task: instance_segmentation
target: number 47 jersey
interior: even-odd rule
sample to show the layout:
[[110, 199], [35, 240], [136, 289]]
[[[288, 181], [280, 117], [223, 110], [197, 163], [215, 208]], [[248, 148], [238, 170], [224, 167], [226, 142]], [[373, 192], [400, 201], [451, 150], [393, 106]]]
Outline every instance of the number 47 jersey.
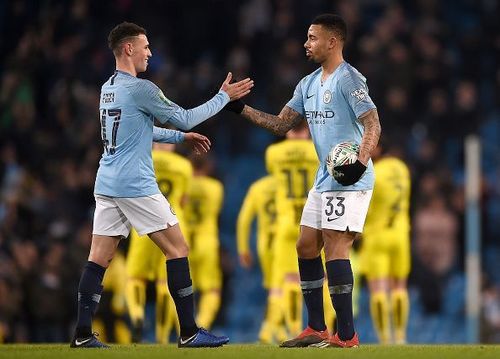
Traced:
[[228, 95], [222, 90], [207, 102], [195, 108], [186, 110], [166, 98], [163, 93], [158, 87], [148, 80], [137, 78], [123, 71], [116, 71], [114, 75], [104, 83], [101, 89], [100, 106], [100, 113], [101, 135], [104, 151], [100, 161], [95, 184], [95, 194], [113, 197], [142, 197], [160, 193], [155, 179], [151, 155], [152, 141], [175, 143], [182, 142], [184, 135], [178, 131], [167, 142], [162, 134], [165, 129], [155, 128], [153, 123], [155, 118], [162, 123], [168, 122], [178, 128], [186, 130], [191, 128], [217, 113], [229, 100]]

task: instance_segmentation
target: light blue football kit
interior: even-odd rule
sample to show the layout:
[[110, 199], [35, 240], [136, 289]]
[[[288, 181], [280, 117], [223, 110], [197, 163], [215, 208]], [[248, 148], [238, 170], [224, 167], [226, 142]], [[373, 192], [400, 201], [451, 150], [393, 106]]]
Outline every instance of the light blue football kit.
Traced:
[[149, 196], [160, 193], [155, 178], [151, 154], [152, 142], [180, 143], [185, 139], [182, 132], [159, 128], [154, 126], [154, 118], [164, 124], [169, 123], [183, 130], [188, 130], [216, 114], [230, 101], [227, 93], [221, 90], [210, 100], [195, 108], [186, 110], [166, 98], [160, 89], [150, 81], [138, 78], [122, 71], [116, 71], [101, 88], [100, 107], [101, 136], [104, 149], [97, 173], [94, 194], [99, 195], [130, 198]]
[[293, 97], [286, 105], [302, 115], [307, 121], [320, 163], [315, 179], [314, 188], [316, 192], [339, 191], [361, 191], [373, 189], [374, 179], [372, 162], [370, 159], [366, 171], [358, 182], [350, 186], [343, 186], [333, 179], [329, 174], [326, 167], [326, 159], [331, 148], [341, 142], [350, 141], [360, 144], [362, 139], [364, 129], [358, 119], [363, 114], [369, 110], [376, 108], [368, 93], [368, 88], [366, 84], [366, 78], [347, 62], [342, 62], [332, 74], [321, 84], [322, 69], [320, 68], [303, 78], [296, 87]]

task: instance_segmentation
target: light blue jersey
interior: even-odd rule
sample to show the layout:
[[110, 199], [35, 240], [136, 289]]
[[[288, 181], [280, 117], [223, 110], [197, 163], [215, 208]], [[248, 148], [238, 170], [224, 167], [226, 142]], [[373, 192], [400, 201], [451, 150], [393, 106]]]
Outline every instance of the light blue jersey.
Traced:
[[104, 150], [97, 173], [94, 193], [112, 197], [141, 197], [160, 193], [156, 182], [151, 154], [153, 140], [157, 142], [177, 143], [184, 141], [184, 135], [180, 132], [154, 127], [154, 118], [163, 123], [169, 123], [183, 130], [188, 130], [219, 112], [229, 101], [229, 96], [222, 90], [209, 101], [193, 109], [186, 110], [166, 98], [160, 89], [150, 81], [144, 79], [140, 79], [122, 71], [116, 71], [112, 77], [102, 86], [100, 98], [100, 112], [101, 134]]
[[368, 190], [373, 188], [374, 180], [372, 160], [370, 160], [366, 171], [358, 182], [350, 186], [343, 186], [336, 181], [328, 174], [326, 166], [326, 159], [331, 148], [341, 142], [352, 141], [361, 144], [364, 129], [358, 119], [363, 114], [369, 110], [376, 108], [368, 93], [366, 78], [348, 63], [342, 62], [332, 74], [321, 84], [322, 69], [320, 68], [302, 79], [296, 87], [293, 97], [286, 105], [305, 117], [307, 121], [320, 163], [316, 176], [314, 186], [315, 190], [319, 192], [343, 190], [347, 191]]

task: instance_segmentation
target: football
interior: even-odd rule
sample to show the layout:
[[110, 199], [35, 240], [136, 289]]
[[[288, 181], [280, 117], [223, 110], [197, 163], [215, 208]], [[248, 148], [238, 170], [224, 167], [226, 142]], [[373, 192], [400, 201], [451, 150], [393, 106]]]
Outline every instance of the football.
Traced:
[[337, 173], [334, 169], [334, 167], [347, 164], [351, 164], [357, 161], [359, 150], [359, 144], [352, 142], [341, 142], [332, 148], [329, 153], [326, 160], [327, 171], [332, 177], [337, 178]]

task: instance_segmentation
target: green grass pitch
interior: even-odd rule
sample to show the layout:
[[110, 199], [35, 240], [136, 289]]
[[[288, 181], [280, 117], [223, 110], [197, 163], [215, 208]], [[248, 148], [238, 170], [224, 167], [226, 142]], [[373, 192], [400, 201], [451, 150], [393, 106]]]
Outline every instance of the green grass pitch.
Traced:
[[436, 359], [461, 358], [496, 359], [500, 358], [500, 345], [417, 345], [395, 346], [364, 345], [358, 348], [350, 349], [320, 349], [314, 348], [292, 349], [283, 349], [275, 346], [254, 344], [244, 345], [229, 345], [222, 348], [194, 349], [179, 349], [174, 345], [113, 345], [111, 349], [104, 350], [100, 349], [70, 349], [67, 344], [59, 345], [0, 345], [0, 358], [19, 359], [53, 359], [61, 358], [65, 359], [82, 358], [122, 359], [131, 358], [157, 359], [192, 358], [217, 359], [249, 359], [260, 358], [283, 359], [305, 358], [309, 359], [320, 358], [338, 359], [347, 358], [370, 358], [391, 359], [396, 358], [413, 359]]

